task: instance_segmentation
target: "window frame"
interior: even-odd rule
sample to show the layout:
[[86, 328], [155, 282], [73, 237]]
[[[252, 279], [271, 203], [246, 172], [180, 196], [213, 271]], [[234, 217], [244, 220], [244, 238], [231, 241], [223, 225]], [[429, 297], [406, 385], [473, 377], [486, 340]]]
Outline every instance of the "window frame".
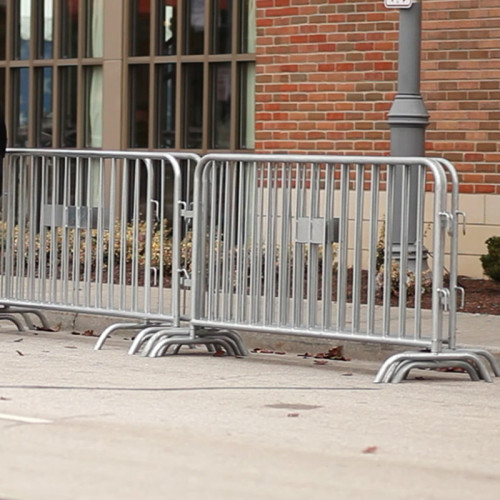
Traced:
[[[139, 64], [149, 64], [149, 113], [147, 150], [187, 150], [203, 154], [212, 151], [252, 151], [242, 142], [242, 131], [244, 126], [241, 122], [244, 96], [240, 85], [241, 66], [248, 64], [255, 64], [255, 53], [248, 53], [241, 51], [245, 46], [241, 34], [241, 23], [248, 22], [248, 16], [243, 15], [242, 5], [248, 6], [253, 2], [242, 2], [238, 0], [232, 0], [231, 13], [231, 52], [218, 54], [214, 53], [213, 37], [216, 14], [215, 10], [216, 0], [205, 0], [204, 20], [205, 24], [203, 54], [187, 54], [185, 37], [187, 18], [187, 7], [189, 0], [177, 0], [177, 8], [175, 12], [176, 25], [183, 27], [174, 33], [177, 51], [171, 54], [161, 54], [160, 46], [162, 33], [160, 9], [165, 0], [153, 0], [151, 4], [149, 24], [151, 28], [150, 45], [150, 54], [141, 56], [133, 56], [128, 48], [124, 57], [126, 107], [125, 114], [128, 120], [132, 119], [130, 106], [133, 83], [130, 79], [130, 67]], [[231, 70], [230, 127], [228, 148], [216, 148], [211, 128], [214, 87], [211, 68], [220, 63], [229, 63]], [[159, 94], [157, 74], [160, 65], [175, 64], [175, 138], [173, 147], [165, 148], [159, 142], [159, 124], [161, 120], [157, 104], [157, 99]], [[188, 109], [186, 83], [187, 67], [192, 64], [201, 64], [203, 69], [203, 81], [201, 93], [202, 124], [201, 129], [201, 143], [196, 147], [188, 147], [186, 128], [187, 124], [186, 115]], [[125, 24], [129, 31], [125, 37], [129, 41], [134, 35], [130, 32], [134, 24], [132, 18], [133, 10], [130, 5], [126, 12]], [[130, 127], [125, 124], [123, 131], [127, 147], [131, 147], [135, 140], [130, 134]], [[255, 89], [246, 89], [253, 93]]]

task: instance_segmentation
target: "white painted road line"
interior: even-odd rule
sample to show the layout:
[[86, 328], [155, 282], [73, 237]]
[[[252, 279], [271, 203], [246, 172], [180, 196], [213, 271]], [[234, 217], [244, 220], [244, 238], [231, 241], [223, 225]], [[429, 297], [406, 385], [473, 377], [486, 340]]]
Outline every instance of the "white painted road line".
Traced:
[[5, 420], [18, 422], [22, 423], [39, 424], [52, 423], [52, 421], [44, 419], [28, 417], [26, 417], [15, 415], [4, 414], [0, 413], [0, 420]]

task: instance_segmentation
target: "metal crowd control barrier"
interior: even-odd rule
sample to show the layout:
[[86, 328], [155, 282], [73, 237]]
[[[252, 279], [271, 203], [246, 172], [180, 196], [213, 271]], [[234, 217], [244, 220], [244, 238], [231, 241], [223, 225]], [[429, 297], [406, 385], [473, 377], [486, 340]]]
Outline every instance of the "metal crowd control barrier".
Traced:
[[192, 170], [199, 158], [191, 154], [178, 154], [77, 150], [9, 149], [3, 175], [2, 217], [1, 222], [3, 253], [0, 265], [0, 318], [12, 320], [22, 329], [21, 321], [14, 319], [18, 314], [27, 322], [29, 313], [36, 314], [46, 326], [42, 310], [57, 310], [128, 318], [132, 322], [113, 325], [99, 337], [99, 348], [114, 329], [170, 325], [178, 326], [182, 319], [182, 270], [181, 239], [186, 231], [183, 216], [188, 207], [179, 203], [182, 198], [189, 200], [189, 185], [182, 185], [181, 163], [187, 163], [183, 168]]
[[[4, 170], [1, 223], [2, 253], [0, 261], [0, 318], [33, 327], [32, 315], [48, 326], [42, 311], [55, 310], [125, 318], [131, 322], [113, 324], [101, 333], [95, 348], [100, 349], [112, 331], [129, 328], [139, 330], [128, 352], [158, 357], [183, 345], [204, 344], [210, 350], [221, 349], [228, 354], [247, 355], [242, 338], [247, 331], [408, 346], [414, 349], [391, 357], [382, 365], [375, 382], [401, 381], [414, 368], [462, 368], [475, 380], [491, 381], [490, 370], [499, 377], [500, 370], [492, 354], [480, 349], [458, 349], [456, 345], [457, 296], [464, 293], [457, 285], [457, 238], [462, 215], [458, 208], [458, 178], [453, 165], [445, 160], [419, 158], [214, 154], [202, 158], [188, 153], [152, 153], [101, 151], [10, 149]], [[430, 289], [431, 309], [423, 309], [421, 290]], [[427, 269], [428, 255], [433, 264]]]
[[[193, 338], [208, 332], [213, 336], [217, 330], [243, 333], [247, 331], [404, 345], [417, 349], [391, 357], [382, 367], [376, 382], [402, 380], [413, 367], [458, 367], [466, 370], [473, 379], [491, 380], [486, 364], [498, 375], [498, 367], [490, 354], [480, 350], [458, 350], [455, 345], [456, 305], [456, 251], [458, 224], [458, 180], [453, 166], [447, 161], [418, 158], [211, 154], [202, 158], [195, 173], [193, 252], [193, 303], [191, 325]], [[432, 307], [429, 311], [422, 309], [421, 289], [431, 287]], [[400, 213], [401, 226], [397, 252], [392, 233], [396, 212]], [[167, 338], [157, 342], [152, 354], [160, 355], [173, 341]], [[412, 218], [416, 218], [416, 238], [412, 242], [409, 229]], [[416, 202], [411, 200], [410, 180], [417, 183]], [[426, 254], [432, 256], [431, 270], [425, 271]], [[445, 263], [452, 273], [445, 277]], [[400, 189], [400, 202], [395, 194]]]

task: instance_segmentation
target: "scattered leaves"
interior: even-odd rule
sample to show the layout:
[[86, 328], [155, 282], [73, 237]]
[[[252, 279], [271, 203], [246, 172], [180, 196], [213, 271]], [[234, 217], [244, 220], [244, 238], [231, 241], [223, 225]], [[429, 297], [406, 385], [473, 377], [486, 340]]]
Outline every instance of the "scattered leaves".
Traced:
[[363, 451], [364, 454], [373, 454], [377, 452], [378, 448], [377, 446], [367, 446]]
[[317, 359], [325, 359], [345, 361], [350, 361], [350, 358], [344, 356], [343, 353], [343, 346], [335, 346], [331, 348], [326, 352], [322, 353], [315, 354], [317, 355], [313, 356]]
[[328, 361], [323, 359], [315, 359], [314, 362], [315, 365], [323, 365], [327, 364]]
[[299, 413], [289, 413], [288, 412], [287, 417], [294, 418], [299, 417]]
[[226, 355], [226, 352], [222, 349], [217, 349], [213, 355], [215, 357], [222, 357]]
[[457, 373], [466, 373], [466, 371], [464, 368], [460, 367], [439, 367], [434, 369], [434, 370], [439, 372], [443, 372], [448, 373], [446, 372]]
[[25, 339], [22, 338], [20, 338], [13, 341], [14, 342], [21, 342]]
[[16, 349], [16, 353], [20, 356], [24, 356], [24, 355], [21, 351], [17, 350]]
[[11, 400], [11, 398], [7, 398], [7, 397], [0, 396], [0, 401], [7, 401]]
[[83, 332], [73, 331], [72, 330], [71, 335], [78, 335], [90, 337], [98, 337], [98, 335], [94, 334], [94, 331], [89, 329], [90, 330], [86, 330]]
[[61, 322], [54, 327], [52, 328], [47, 328], [43, 326], [37, 326], [35, 325], [34, 329], [38, 331], [53, 332], [59, 332], [61, 328]]

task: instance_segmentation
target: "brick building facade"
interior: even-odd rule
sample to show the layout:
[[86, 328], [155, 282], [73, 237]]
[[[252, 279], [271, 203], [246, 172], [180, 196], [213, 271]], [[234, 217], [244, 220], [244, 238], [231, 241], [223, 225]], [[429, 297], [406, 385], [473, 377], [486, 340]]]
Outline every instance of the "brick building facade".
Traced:
[[[399, 10], [385, 8], [382, 0], [257, 0], [256, 98], [256, 124], [255, 147], [257, 151], [353, 154], [389, 154], [390, 136], [387, 116], [396, 91]], [[500, 3], [496, 0], [422, 0], [422, 66], [421, 83], [422, 95], [430, 115], [430, 123], [426, 132], [426, 155], [445, 157], [454, 163], [460, 175], [461, 208], [467, 212], [468, 230], [460, 243], [461, 258], [460, 271], [478, 277], [483, 273], [478, 256], [486, 252], [484, 242], [490, 236], [500, 232]]]

